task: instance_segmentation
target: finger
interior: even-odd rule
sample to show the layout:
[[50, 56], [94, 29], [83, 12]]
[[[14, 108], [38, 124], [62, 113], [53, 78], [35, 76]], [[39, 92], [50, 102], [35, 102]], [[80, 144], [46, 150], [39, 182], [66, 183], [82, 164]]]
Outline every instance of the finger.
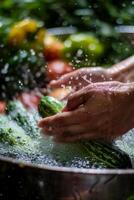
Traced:
[[51, 81], [49, 85], [51, 86], [49, 87], [55, 88], [63, 86], [61, 85], [66, 85], [64, 86], [68, 85], [72, 85], [73, 83], [73, 77], [75, 76], [76, 72], [76, 71], [63, 75], [60, 79], [52, 81]]
[[80, 106], [80, 105], [85, 103], [88, 99], [91, 94], [89, 94], [89, 91], [87, 94], [86, 89], [82, 89], [78, 91], [73, 93], [73, 94], [68, 97], [68, 101], [64, 109], [62, 110], [65, 111], [69, 111], [74, 110]]
[[[81, 133], [86, 132], [89, 128], [89, 122], [85, 122], [87, 123], [83, 123], [82, 125], [80, 124], [72, 125], [64, 127], [54, 127], [46, 128], [44, 132], [46, 133], [44, 134], [50, 135], [54, 135], [52, 136], [56, 135], [59, 136], [59, 135], [64, 137], [65, 135], [65, 137], [68, 136], [77, 135]], [[93, 126], [90, 126], [90, 130], [91, 128]]]
[[[57, 114], [53, 116], [49, 117], [43, 119], [38, 122], [38, 126], [42, 128], [45, 126], [59, 127], [63, 126], [67, 126], [73, 124], [77, 124], [81, 122], [89, 120], [87, 117], [87, 112], [86, 114], [84, 108], [80, 108], [74, 111], [65, 112]], [[79, 118], [78, 116], [79, 114]]]

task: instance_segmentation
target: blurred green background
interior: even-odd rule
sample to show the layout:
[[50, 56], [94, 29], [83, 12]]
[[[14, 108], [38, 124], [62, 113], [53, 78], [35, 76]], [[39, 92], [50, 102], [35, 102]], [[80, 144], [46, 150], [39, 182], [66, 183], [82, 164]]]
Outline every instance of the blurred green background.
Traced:
[[[134, 50], [127, 40], [124, 40], [115, 30], [115, 26], [122, 25], [134, 25], [134, 1], [122, 0], [111, 0], [107, 1], [103, 0], [70, 0], [66, 1], [58, 0], [3, 0], [0, 4], [0, 21], [5, 24], [12, 23], [12, 21], [17, 21], [29, 17], [34, 18], [40, 21], [44, 22], [46, 28], [63, 26], [74, 26], [78, 28], [78, 31], [83, 32], [87, 31], [92, 33], [98, 37], [105, 44], [106, 50], [104, 54], [100, 60], [99, 60], [98, 64], [105, 65], [109, 65], [129, 56], [133, 54]], [[9, 18], [9, 22], [7, 19], [4, 18]]]
[[[0, 98], [12, 97], [17, 92], [28, 88], [43, 87], [47, 84], [44, 80], [45, 69], [44, 67], [47, 60], [44, 55], [42, 33], [46, 33], [48, 29], [56, 27], [76, 27], [78, 34], [69, 36], [65, 41], [62, 41], [64, 46], [61, 59], [71, 62], [75, 67], [92, 66], [98, 66], [109, 67], [113, 64], [134, 54], [134, 46], [131, 45], [129, 41], [116, 31], [116, 27], [122, 25], [134, 25], [134, 1], [122, 0], [110, 0], [106, 1], [102, 0], [69, 0], [65, 1], [61, 0], [2, 0], [0, 3], [0, 79], [0, 92], [1, 90]], [[28, 18], [34, 21], [29, 21], [24, 30], [20, 27], [25, 23]], [[40, 42], [36, 41], [37, 37], [40, 33]], [[13, 45], [15, 40], [19, 41], [17, 45]], [[57, 37], [54, 41], [56, 47], [56, 44]], [[30, 30], [34, 27], [35, 31]], [[12, 41], [11, 35], [14, 36]], [[69, 53], [71, 57], [68, 57]]]

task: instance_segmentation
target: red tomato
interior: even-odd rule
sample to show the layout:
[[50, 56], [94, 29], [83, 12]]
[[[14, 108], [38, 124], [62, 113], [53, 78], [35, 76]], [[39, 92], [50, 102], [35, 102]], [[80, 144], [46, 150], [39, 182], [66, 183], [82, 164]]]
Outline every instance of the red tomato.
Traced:
[[0, 113], [4, 113], [6, 108], [6, 103], [4, 101], [0, 101]]
[[48, 63], [47, 71], [48, 77], [50, 80], [55, 80], [59, 78], [60, 77], [65, 74], [73, 71], [73, 67], [68, 63], [61, 60], [57, 60], [49, 62]]
[[37, 109], [40, 99], [40, 96], [36, 95], [38, 94], [30, 93], [25, 93], [21, 94], [18, 98], [24, 105], [26, 108], [31, 109]]
[[44, 55], [46, 60], [49, 61], [57, 59], [60, 59], [61, 55], [61, 52], [63, 48], [63, 43], [56, 38], [52, 36], [48, 35], [48, 37], [47, 35], [44, 41], [44, 49], [45, 47], [44, 51]]

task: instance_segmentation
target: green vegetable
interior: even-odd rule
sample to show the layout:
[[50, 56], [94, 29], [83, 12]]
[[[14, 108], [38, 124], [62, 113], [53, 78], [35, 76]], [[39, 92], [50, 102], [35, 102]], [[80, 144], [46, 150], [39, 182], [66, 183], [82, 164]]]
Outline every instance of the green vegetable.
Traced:
[[8, 145], [14, 147], [14, 149], [20, 151], [20, 150], [24, 152], [28, 152], [33, 151], [34, 146], [34, 142], [32, 140], [29, 136], [25, 134], [25, 131], [14, 122], [9, 120], [9, 118], [8, 117], [3, 115], [4, 116], [0, 116], [0, 142]]
[[83, 33], [79, 33], [70, 36], [65, 40], [64, 45], [63, 53], [64, 57], [73, 63], [75, 67], [81, 67], [85, 66], [86, 67], [90, 66], [92, 62], [96, 62], [98, 58], [102, 55], [104, 51], [104, 47], [102, 43], [94, 36], [90, 34]]
[[[46, 137], [47, 148], [46, 152], [54, 156], [55, 160], [62, 165], [65, 166], [85, 168], [114, 168], [112, 169], [121, 168], [131, 168], [131, 163], [129, 158], [128, 155], [112, 144], [103, 142], [96, 141], [80, 142], [68, 144], [58, 144], [54, 143], [50, 138], [49, 141]], [[43, 117], [50, 116], [59, 112], [62, 108], [62, 103], [55, 99], [47, 96], [48, 97], [43, 97], [39, 105], [39, 109], [42, 114]]]
[[38, 107], [40, 115], [43, 117], [46, 117], [56, 114], [62, 110], [64, 106], [64, 104], [56, 99], [52, 97], [48, 96], [43, 96], [41, 99]]
[[26, 110], [20, 101], [16, 100], [12, 101], [9, 101], [7, 105], [7, 113], [10, 117], [12, 120], [17, 121], [15, 122], [25, 130], [26, 134], [33, 138], [36, 138], [40, 136], [40, 132], [38, 126], [37, 127], [37, 122], [34, 117], [34, 115]]
[[55, 157], [56, 160], [63, 165], [66, 166], [81, 168], [109, 168], [113, 169], [120, 168], [132, 168], [131, 163], [129, 158], [127, 154], [126, 154], [118, 148], [111, 144], [98, 141], [90, 141], [86, 142], [82, 142], [67, 144], [54, 144], [52, 151], [52, 153]]

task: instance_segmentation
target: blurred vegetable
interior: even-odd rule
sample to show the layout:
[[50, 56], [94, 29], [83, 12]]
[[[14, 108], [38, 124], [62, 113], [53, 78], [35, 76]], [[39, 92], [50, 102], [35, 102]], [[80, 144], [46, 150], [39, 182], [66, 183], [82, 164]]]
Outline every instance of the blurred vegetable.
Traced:
[[65, 40], [64, 45], [63, 56], [70, 61], [71, 61], [76, 68], [79, 67], [87, 67], [91, 65], [91, 63], [96, 62], [99, 57], [103, 55], [104, 50], [104, 46], [95, 36], [88, 34], [83, 33], [79, 33], [70, 36]]
[[13, 26], [12, 25], [8, 34], [8, 42], [13, 45], [15, 45], [22, 48], [31, 48], [36, 50], [42, 50], [43, 48], [43, 43], [45, 35], [45, 29], [43, 27], [43, 23], [40, 22], [33, 19], [26, 18], [16, 23]]
[[11, 26], [11, 29], [9, 33], [9, 41], [12, 43], [17, 44], [21, 43], [26, 39], [26, 35], [29, 33], [33, 33], [36, 32], [37, 28], [37, 24], [36, 21], [35, 21], [31, 19], [25, 19], [21, 21], [16, 23], [12, 28]]
[[26, 93], [22, 93], [18, 98], [23, 104], [27, 109], [37, 109], [40, 99], [40, 96], [36, 94], [28, 92], [24, 92]]
[[53, 89], [49, 94], [49, 96], [51, 96], [59, 100], [61, 100], [67, 96], [71, 91], [71, 89], [67, 88], [55, 88], [57, 89]]
[[44, 44], [44, 51], [45, 59], [49, 61], [57, 59], [60, 59], [61, 57], [61, 52], [63, 48], [63, 43], [55, 37], [51, 35], [47, 34], [45, 35]]
[[10, 119], [13, 120], [20, 126], [24, 129], [26, 133], [24, 133], [32, 138], [36, 138], [39, 137], [40, 133], [38, 128], [37, 123], [34, 117], [35, 116], [26, 110], [26, 109], [21, 102], [17, 100], [12, 100], [14, 101], [9, 101], [7, 105], [6, 113], [8, 114]]
[[[3, 17], [0, 17], [0, 22], [4, 23], [4, 33], [7, 33], [8, 29], [7, 24], [14, 24], [23, 19], [28, 18], [35, 19], [44, 23], [46, 28], [53, 27], [75, 26], [79, 32], [91, 32], [105, 44], [107, 54], [103, 53], [101, 59], [97, 60], [96, 65], [104, 65], [109, 66], [116, 62], [134, 54], [134, 48], [115, 31], [115, 27], [122, 24], [129, 25], [133, 25], [134, 11], [134, 6], [133, 1], [121, 0], [117, 2], [116, 0], [110, 1], [102, 1], [96, 0], [96, 1], [80, 0], [72, 1], [74, 0], [69, 0], [65, 3], [60, 0], [17, 0], [3, 0], [0, 4], [0, 15]], [[6, 40], [6, 36], [2, 33], [5, 37], [1, 37], [1, 32], [0, 34], [1, 40]]]
[[4, 101], [0, 101], [0, 114], [5, 112], [6, 107], [6, 103]]
[[47, 74], [49, 79], [52, 80], [53, 80], [57, 79], [63, 75], [72, 71], [73, 71], [73, 69], [72, 65], [71, 65], [68, 63], [64, 61], [60, 60], [53, 60], [55, 61], [48, 62], [47, 69]]
[[5, 53], [7, 52], [9, 47], [8, 46], [5, 52], [1, 49], [2, 61], [0, 64], [0, 69], [1, 67], [0, 74], [0, 91], [1, 91], [0, 95], [0, 99], [12, 98], [15, 95], [19, 92], [31, 89], [38, 87], [43, 87], [45, 83], [45, 69], [44, 67], [45, 63], [43, 53], [39, 52], [40, 53], [35, 52], [33, 49], [29, 50], [20, 50], [13, 52]]

